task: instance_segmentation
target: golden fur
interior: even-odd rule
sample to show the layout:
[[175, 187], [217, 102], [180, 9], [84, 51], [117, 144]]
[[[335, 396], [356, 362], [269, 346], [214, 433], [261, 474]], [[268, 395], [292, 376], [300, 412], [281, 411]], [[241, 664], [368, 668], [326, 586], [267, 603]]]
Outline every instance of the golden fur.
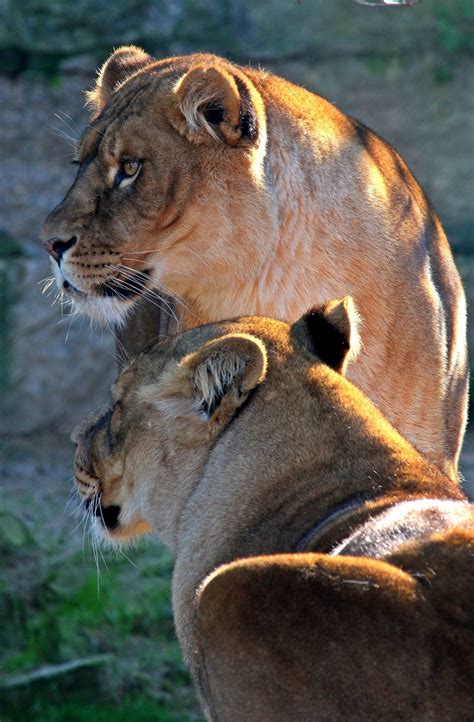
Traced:
[[76, 431], [76, 484], [86, 504], [95, 512], [100, 536], [118, 542], [148, 531], [159, 534], [174, 553], [173, 604], [177, 633], [208, 719], [217, 722], [273, 722], [413, 720], [440, 722], [469, 719], [474, 703], [472, 556], [474, 552], [474, 513], [456, 484], [433, 467], [391, 427], [372, 403], [342, 375], [357, 343], [357, 324], [350, 298], [312, 310], [292, 326], [272, 319], [249, 317], [200, 327], [147, 347], [123, 372], [113, 388], [111, 405], [91, 415]]
[[[58, 283], [85, 314], [121, 324], [140, 298], [157, 288], [174, 295], [182, 329], [243, 314], [258, 314], [294, 321], [313, 303], [347, 294], [353, 295], [363, 320], [361, 336], [365, 350], [348, 375], [376, 404], [406, 438], [454, 477], [466, 419], [467, 376], [464, 295], [444, 232], [424, 194], [398, 153], [362, 124], [346, 116], [326, 100], [269, 73], [240, 67], [216, 56], [199, 54], [156, 61], [135, 47], [117, 49], [101, 70], [96, 87], [88, 94], [93, 117], [77, 147], [78, 176], [63, 202], [49, 215], [42, 233], [48, 248], [77, 239], [55, 266]], [[142, 331], [126, 329], [132, 346], [156, 336], [156, 320], [148, 318]], [[126, 159], [141, 162], [140, 172], [116, 185]]]

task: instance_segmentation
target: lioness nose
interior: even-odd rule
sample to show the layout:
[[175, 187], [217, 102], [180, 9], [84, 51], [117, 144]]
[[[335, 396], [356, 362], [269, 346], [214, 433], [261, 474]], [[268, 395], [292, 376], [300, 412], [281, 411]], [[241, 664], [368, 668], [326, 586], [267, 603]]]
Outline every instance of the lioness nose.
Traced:
[[63, 253], [73, 246], [74, 246], [77, 240], [77, 236], [72, 236], [68, 241], [64, 241], [60, 239], [56, 238], [48, 239], [50, 240], [43, 241], [43, 245], [47, 251], [59, 265]]

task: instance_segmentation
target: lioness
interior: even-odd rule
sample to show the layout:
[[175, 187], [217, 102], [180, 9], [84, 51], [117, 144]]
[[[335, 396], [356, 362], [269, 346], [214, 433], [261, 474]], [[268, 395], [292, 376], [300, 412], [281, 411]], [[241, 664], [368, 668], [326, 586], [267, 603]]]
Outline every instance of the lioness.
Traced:
[[[267, 72], [240, 67], [213, 55], [198, 54], [156, 61], [136, 47], [119, 48], [103, 66], [95, 88], [88, 94], [93, 116], [77, 147], [78, 175], [66, 197], [48, 217], [41, 236], [54, 261], [57, 284], [79, 309], [93, 317], [121, 324], [139, 301], [159, 288], [174, 295], [182, 329], [243, 314], [260, 314], [294, 321], [314, 302], [351, 293], [364, 319], [361, 335], [366, 351], [350, 369], [349, 376], [416, 447], [454, 477], [466, 420], [467, 380], [464, 295], [444, 232], [420, 187], [397, 152], [362, 124], [348, 117], [324, 99]], [[124, 337], [136, 351], [158, 332], [149, 306], [146, 326], [132, 316]]]
[[342, 375], [357, 338], [351, 302], [349, 298], [312, 310], [293, 325], [265, 318], [250, 317], [203, 326], [146, 348], [124, 371], [112, 389], [111, 406], [92, 415], [77, 429], [76, 484], [85, 504], [96, 517], [99, 534], [114, 543], [148, 532], [158, 533], [174, 553], [173, 604], [177, 632], [208, 719], [221, 722], [272, 722], [417, 720], [441, 722], [471, 720], [474, 714], [474, 513], [456, 484], [433, 467], [396, 432], [371, 402]]

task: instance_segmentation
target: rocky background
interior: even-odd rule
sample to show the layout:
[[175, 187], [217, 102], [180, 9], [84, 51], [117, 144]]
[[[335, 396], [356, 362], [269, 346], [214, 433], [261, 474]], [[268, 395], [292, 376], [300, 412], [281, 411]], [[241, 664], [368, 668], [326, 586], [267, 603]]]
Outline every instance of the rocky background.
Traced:
[[89, 328], [89, 323], [70, 316], [70, 309], [54, 304], [54, 287], [42, 296], [42, 281], [51, 275], [48, 262], [36, 239], [44, 216], [62, 197], [75, 173], [69, 162], [74, 142], [86, 122], [83, 91], [93, 84], [96, 69], [112, 48], [124, 42], [137, 42], [157, 56], [204, 48], [238, 60], [265, 66], [321, 94], [380, 133], [400, 150], [427, 192], [446, 227], [471, 299], [474, 282], [473, 263], [474, 214], [471, 206], [474, 99], [473, 41], [474, 7], [470, 0], [426, 1], [414, 8], [366, 8], [347, 0], [277, 1], [263, 3], [184, 0], [98, 2], [83, 0], [74, 3], [6, 0], [0, 6], [0, 97], [2, 108], [0, 135], [4, 144], [3, 171], [0, 175], [0, 433], [8, 435], [49, 431], [67, 433], [73, 423], [97, 402], [115, 372], [114, 351], [110, 331]]
[[[54, 287], [42, 295], [42, 289], [51, 273], [48, 260], [37, 240], [43, 218], [63, 196], [73, 178], [72, 147], [86, 121], [83, 92], [93, 84], [96, 70], [114, 46], [134, 42], [156, 56], [199, 50], [217, 52], [239, 62], [263, 66], [321, 94], [377, 131], [400, 151], [427, 192], [447, 230], [468, 294], [471, 318], [474, 301], [474, 212], [472, 207], [474, 130], [474, 5], [471, 0], [424, 0], [411, 8], [369, 8], [347, 0], [187, 0], [25, 0], [0, 1], [0, 136], [3, 146], [0, 180], [0, 451], [2, 492], [10, 522], [19, 513], [22, 519], [15, 535], [33, 567], [38, 561], [28, 545], [23, 527], [42, 530], [33, 547], [41, 550], [45, 527], [54, 538], [50, 516], [63, 506], [72, 469], [72, 450], [67, 438], [74, 423], [100, 402], [116, 371], [115, 351], [111, 331], [93, 328], [56, 303]], [[166, 665], [150, 682], [145, 661], [141, 668], [136, 653], [129, 660], [133, 684], [162, 699]], [[17, 661], [11, 669], [25, 671], [39, 664], [70, 657], [70, 646], [60, 646], [53, 651]], [[468, 490], [474, 477], [474, 443], [468, 433], [463, 460]], [[188, 710], [157, 719], [196, 719], [192, 701]], [[91, 649], [102, 651], [108, 645], [92, 634]], [[129, 688], [125, 682], [112, 693], [120, 700]], [[148, 720], [144, 710], [123, 719]], [[53, 719], [77, 720], [71, 710]], [[43, 710], [37, 718], [29, 709], [30, 720], [51, 719]], [[11, 709], [5, 719], [25, 719], [24, 707], [16, 718]], [[30, 610], [33, 591], [28, 587], [25, 610]], [[469, 344], [474, 348], [474, 324], [469, 325]]]
[[137, 42], [157, 56], [197, 49], [211, 50], [241, 61], [263, 65], [321, 94], [380, 133], [401, 152], [427, 192], [446, 227], [470, 296], [474, 278], [470, 252], [474, 251], [474, 215], [471, 204], [474, 100], [473, 41], [474, 7], [468, 0], [425, 1], [415, 8], [366, 8], [347, 0], [306, 2], [228, 2], [185, 0], [99, 2], [83, 0], [74, 3], [9, 0], [0, 4], [0, 97], [3, 111], [0, 121], [4, 167], [0, 179], [0, 387], [2, 394], [0, 434], [30, 434], [45, 430], [64, 433], [95, 404], [115, 373], [114, 350], [110, 331], [93, 329], [54, 302], [54, 287], [42, 296], [42, 282], [51, 275], [48, 259], [36, 241], [43, 218], [62, 197], [75, 173], [69, 162], [74, 142], [87, 120], [83, 92], [93, 84], [96, 69], [112, 48], [124, 42]]

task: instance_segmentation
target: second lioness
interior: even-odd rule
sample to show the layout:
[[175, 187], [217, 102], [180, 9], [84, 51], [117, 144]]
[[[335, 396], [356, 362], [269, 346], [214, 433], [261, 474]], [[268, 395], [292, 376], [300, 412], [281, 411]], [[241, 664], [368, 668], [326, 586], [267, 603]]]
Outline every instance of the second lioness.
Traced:
[[[42, 235], [54, 260], [58, 285], [73, 299], [81, 311], [108, 321], [123, 321], [130, 307], [153, 288], [165, 288], [183, 300], [177, 306], [183, 328], [244, 314], [259, 314], [294, 321], [313, 303], [351, 293], [365, 321], [361, 333], [365, 350], [348, 375], [380, 408], [404, 436], [454, 476], [465, 423], [467, 382], [464, 295], [443, 230], [429, 203], [402, 159], [387, 143], [322, 98], [266, 72], [239, 67], [217, 56], [199, 54], [156, 61], [135, 47], [117, 49], [103, 67], [95, 88], [89, 95], [93, 117], [77, 147], [78, 176], [63, 202], [49, 215]], [[157, 331], [152, 327], [138, 334], [138, 347]]]
[[177, 632], [209, 720], [217, 722], [466, 722], [474, 717], [474, 583], [474, 511], [453, 481], [442, 475], [397, 434], [365, 396], [342, 376], [357, 336], [350, 298], [314, 310], [292, 325], [256, 316], [208, 325], [151, 345], [125, 369], [113, 388], [111, 405], [88, 418], [77, 431], [76, 484], [101, 537], [117, 543], [151, 530], [168, 544], [174, 554], [173, 607]]

